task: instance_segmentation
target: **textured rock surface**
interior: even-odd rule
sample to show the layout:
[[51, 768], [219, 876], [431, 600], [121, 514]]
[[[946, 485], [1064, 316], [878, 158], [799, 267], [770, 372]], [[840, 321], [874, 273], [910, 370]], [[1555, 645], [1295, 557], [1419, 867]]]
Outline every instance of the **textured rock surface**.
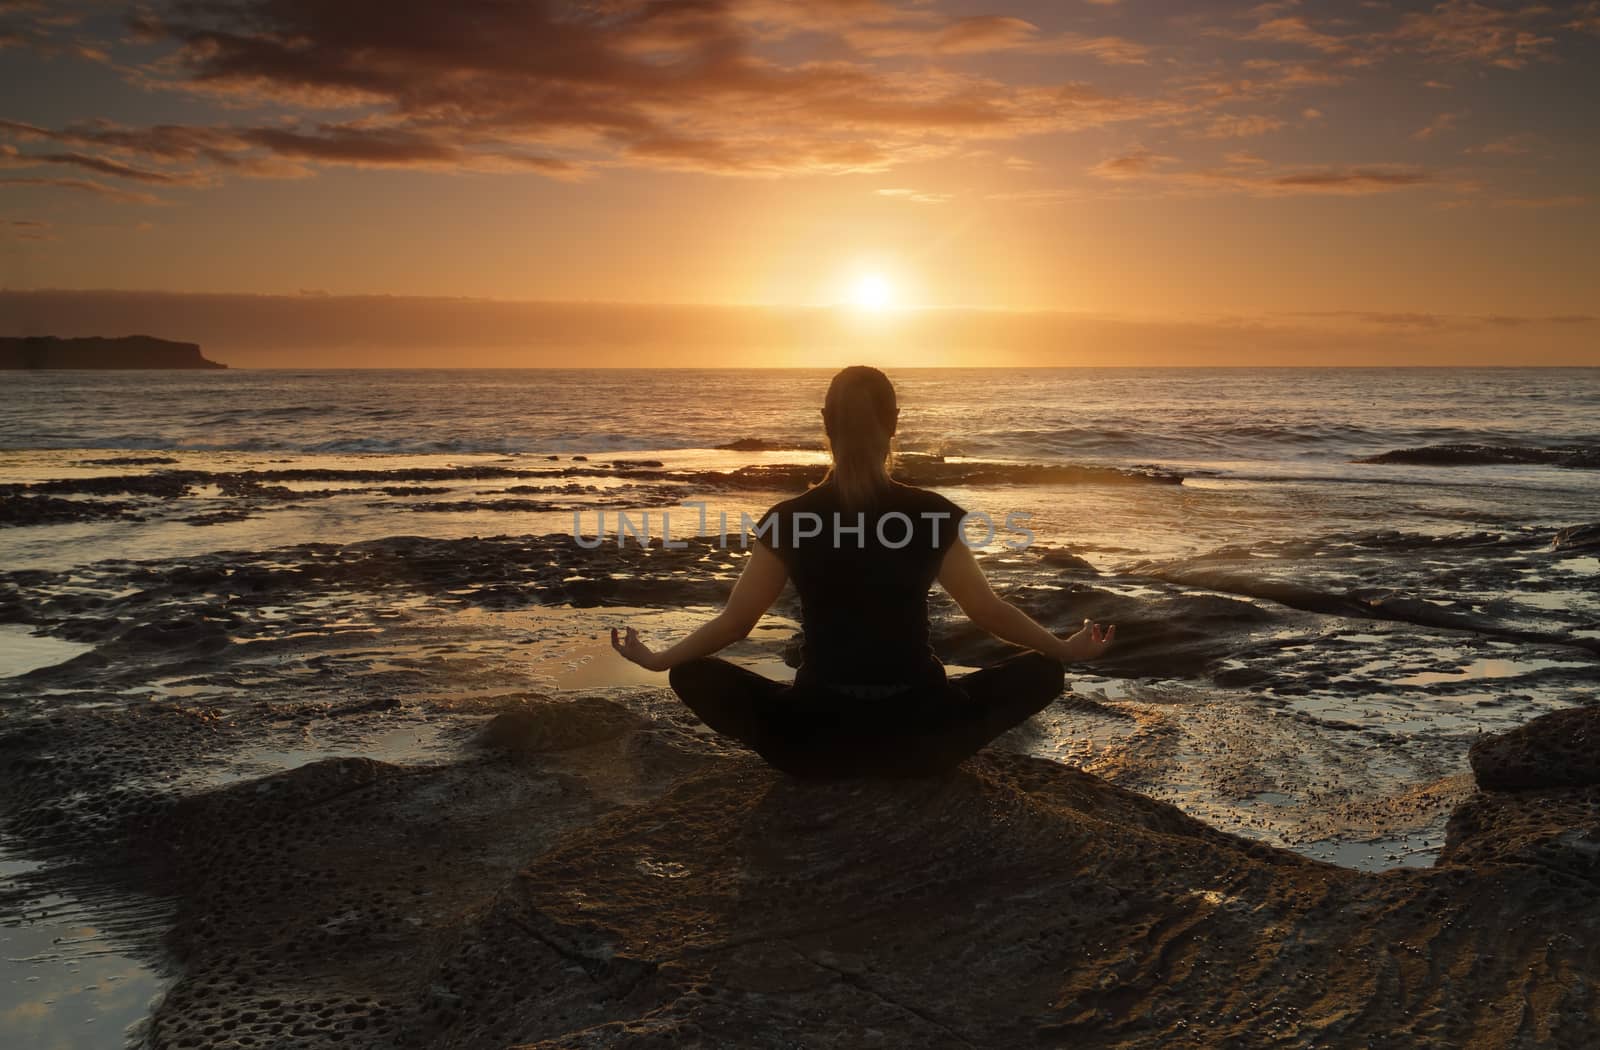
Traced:
[[[1476, 796], [1458, 809], [1441, 865], [1373, 874], [1328, 865], [1217, 831], [1166, 805], [1055, 762], [989, 750], [947, 776], [917, 781], [803, 784], [691, 728], [600, 699], [551, 700], [529, 693], [470, 708], [443, 701], [439, 713], [459, 728], [460, 747], [442, 764], [405, 766], [348, 756], [174, 796], [116, 793], [131, 757], [96, 744], [118, 716], [94, 711], [0, 738], [0, 770], [17, 788], [8, 826], [98, 856], [107, 878], [175, 901], [164, 941], [181, 966], [146, 1033], [154, 1047], [1119, 1047], [1248, 1046], [1589, 1047], [1600, 1005], [1600, 880], [1595, 877], [1597, 787]], [[138, 718], [141, 745], [199, 762], [249, 726], [223, 727], [204, 712], [165, 707]], [[400, 717], [377, 703], [316, 712], [344, 723]], [[84, 794], [106, 796], [90, 810], [75, 809]]]
[[1470, 763], [1478, 783], [1482, 788], [1510, 790], [1600, 785], [1600, 705], [1560, 710], [1538, 717], [1511, 731], [1486, 738], [1474, 744], [1469, 754]]
[[1460, 865], [1511, 864], [1533, 864], [1600, 885], [1600, 786], [1509, 793], [1487, 792], [1474, 795], [1452, 813], [1439, 863]]
[[151, 1033], [158, 1045], [207, 1045], [247, 1031], [298, 1045], [536, 1046], [1129, 1046], [1404, 1043], [1416, 1046], [1586, 1045], [1598, 1005], [1592, 985], [1569, 977], [1595, 973], [1600, 951], [1600, 888], [1557, 865], [1523, 863], [1532, 848], [1489, 804], [1460, 826], [1449, 866], [1373, 876], [1319, 864], [1218, 833], [1163, 805], [1067, 767], [992, 753], [947, 777], [911, 784], [808, 785], [779, 776], [751, 758], [703, 754], [691, 741], [595, 701], [529, 707], [499, 721], [489, 740], [515, 748], [433, 769], [403, 769], [363, 760], [333, 760], [196, 798], [179, 809], [180, 919], [171, 940], [187, 971], [157, 1012]]

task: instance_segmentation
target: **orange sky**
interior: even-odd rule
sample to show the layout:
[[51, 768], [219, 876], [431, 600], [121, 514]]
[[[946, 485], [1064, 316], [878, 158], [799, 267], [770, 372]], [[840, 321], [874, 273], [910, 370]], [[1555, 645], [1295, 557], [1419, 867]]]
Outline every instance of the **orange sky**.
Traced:
[[[384, 363], [419, 329], [485, 363], [580, 363], [646, 349], [666, 364], [721, 363], [766, 348], [774, 359], [873, 353], [909, 363], [1292, 363], [1600, 362], [1594, 98], [1600, 96], [1600, 3], [1387, 3], [923, 2], [908, 0], [527, 3], [468, 0], [410, 10], [378, 2], [125, 6], [87, 1], [0, 5], [0, 282], [8, 289], [118, 290], [283, 296], [267, 320], [231, 323], [213, 299], [164, 299], [148, 330], [255, 363]], [[27, 334], [125, 322], [130, 300], [103, 297], [64, 316], [59, 297], [0, 297], [0, 333]], [[550, 308], [429, 305], [435, 299], [696, 305], [647, 324], [590, 310], [578, 340]], [[815, 312], [862, 297], [866, 288], [889, 309]], [[403, 306], [341, 296], [405, 296]]]

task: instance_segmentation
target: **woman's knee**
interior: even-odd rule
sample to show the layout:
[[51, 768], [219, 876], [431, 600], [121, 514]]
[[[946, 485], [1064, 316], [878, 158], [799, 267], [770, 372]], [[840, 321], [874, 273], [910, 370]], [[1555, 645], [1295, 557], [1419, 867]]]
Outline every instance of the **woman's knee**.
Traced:
[[716, 661], [708, 657], [701, 657], [676, 665], [668, 670], [670, 688], [681, 695], [685, 689], [693, 690], [699, 685], [706, 682], [715, 672]]
[[1065, 667], [1059, 659], [1044, 653], [1033, 651], [1015, 658], [1019, 673], [1025, 674], [1030, 682], [1036, 682], [1040, 689], [1051, 692], [1052, 696], [1061, 692], [1065, 687]]

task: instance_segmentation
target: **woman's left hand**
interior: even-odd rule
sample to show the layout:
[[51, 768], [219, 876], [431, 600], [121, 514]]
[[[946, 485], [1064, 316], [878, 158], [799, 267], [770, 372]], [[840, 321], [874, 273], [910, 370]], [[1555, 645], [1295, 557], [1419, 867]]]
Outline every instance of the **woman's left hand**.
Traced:
[[666, 669], [660, 665], [659, 654], [655, 653], [641, 641], [635, 629], [629, 626], [625, 631], [625, 637], [619, 638], [618, 628], [611, 629], [611, 643], [614, 649], [628, 660], [650, 671], [660, 671]]
[[1093, 660], [1103, 654], [1115, 640], [1116, 630], [1115, 624], [1102, 629], [1101, 625], [1086, 619], [1078, 632], [1061, 640], [1060, 659], [1069, 662]]

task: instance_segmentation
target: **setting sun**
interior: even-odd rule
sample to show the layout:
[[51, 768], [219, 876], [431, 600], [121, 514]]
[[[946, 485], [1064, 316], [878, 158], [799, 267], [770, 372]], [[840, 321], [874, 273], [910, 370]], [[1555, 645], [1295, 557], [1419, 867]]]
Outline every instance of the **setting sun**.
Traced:
[[895, 289], [887, 278], [880, 273], [870, 272], [860, 275], [854, 282], [851, 292], [851, 302], [859, 309], [877, 312], [890, 308], [895, 304]]

